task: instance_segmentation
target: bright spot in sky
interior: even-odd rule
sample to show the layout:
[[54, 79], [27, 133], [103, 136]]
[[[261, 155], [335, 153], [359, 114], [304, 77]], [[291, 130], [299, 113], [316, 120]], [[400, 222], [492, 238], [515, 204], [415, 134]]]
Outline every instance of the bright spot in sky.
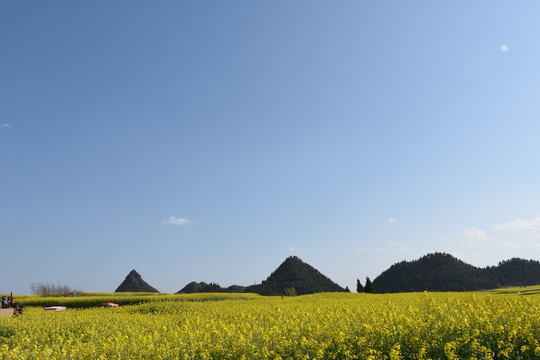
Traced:
[[503, 44], [501, 47], [501, 51], [504, 52], [508, 52], [509, 48], [507, 44]]

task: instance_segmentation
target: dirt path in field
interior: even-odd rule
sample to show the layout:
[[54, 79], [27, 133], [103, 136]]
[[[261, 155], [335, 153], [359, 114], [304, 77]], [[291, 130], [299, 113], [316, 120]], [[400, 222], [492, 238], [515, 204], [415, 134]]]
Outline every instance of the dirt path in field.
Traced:
[[5, 316], [9, 317], [13, 315], [13, 309], [9, 308], [5, 309], [0, 309], [0, 316]]

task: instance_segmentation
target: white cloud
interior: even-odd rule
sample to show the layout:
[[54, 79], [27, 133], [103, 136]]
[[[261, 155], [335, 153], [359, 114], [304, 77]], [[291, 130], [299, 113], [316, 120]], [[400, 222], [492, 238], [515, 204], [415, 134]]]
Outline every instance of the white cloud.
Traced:
[[[500, 261], [514, 257], [527, 258], [538, 258], [540, 255], [540, 216], [529, 220], [520, 219], [506, 223], [493, 225], [491, 231], [478, 228], [470, 228], [462, 231], [458, 237], [447, 239], [447, 245], [451, 253], [464, 261], [468, 261], [475, 265], [482, 266], [493, 265]], [[461, 254], [459, 257], [455, 254]]]
[[528, 230], [535, 231], [540, 228], [540, 216], [530, 220], [519, 219], [508, 223], [502, 224], [496, 224], [493, 228], [497, 231], [520, 230]]
[[489, 239], [489, 235], [483, 230], [476, 228], [469, 228], [471, 229], [467, 229], [461, 234], [464, 236], [468, 238], [470, 238], [484, 241], [488, 239]]
[[462, 232], [461, 235], [465, 237], [465, 239], [462, 243], [464, 246], [469, 247], [479, 246], [483, 244], [491, 238], [488, 233], [481, 229], [477, 228], [470, 228]]
[[5, 124], [0, 124], [0, 127], [5, 128], [10, 128], [12, 125], [8, 123], [3, 123]]
[[163, 221], [163, 223], [168, 224], [182, 225], [186, 225], [195, 222], [192, 220], [190, 220], [183, 218], [170, 217]]
[[398, 221], [394, 218], [391, 218], [387, 221], [391, 224], [394, 224]]
[[289, 250], [291, 252], [293, 252], [297, 251], [297, 248], [293, 247], [290, 247]]

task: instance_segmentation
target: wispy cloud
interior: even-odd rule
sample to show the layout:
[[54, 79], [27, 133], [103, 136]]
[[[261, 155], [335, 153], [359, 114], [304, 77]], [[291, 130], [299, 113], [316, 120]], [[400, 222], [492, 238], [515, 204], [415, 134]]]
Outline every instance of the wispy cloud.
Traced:
[[466, 239], [463, 241], [463, 245], [467, 247], [472, 247], [479, 246], [483, 244], [490, 239], [489, 234], [485, 231], [481, 229], [477, 228], [468, 228], [460, 234]]
[[295, 247], [290, 247], [289, 250], [289, 252], [296, 252], [297, 250], [297, 248]]
[[12, 125], [8, 123], [3, 123], [5, 124], [0, 124], [0, 128], [8, 128], [12, 127]]
[[391, 218], [387, 221], [391, 224], [394, 224], [398, 221], [394, 218]]
[[540, 217], [536, 217], [531, 219], [520, 219], [504, 223], [494, 224], [490, 229], [470, 228], [460, 232], [459, 236], [447, 240], [447, 245], [452, 254], [460, 254], [463, 256], [456, 256], [465, 261], [469, 260], [475, 264], [485, 266], [492, 265], [501, 260], [513, 257], [532, 258], [537, 258], [540, 254]]
[[493, 228], [497, 231], [520, 230], [526, 230], [535, 231], [540, 229], [540, 217], [537, 217], [530, 220], [520, 219], [508, 223], [502, 224], [496, 224]]
[[489, 236], [484, 230], [477, 228], [470, 228], [462, 232], [462, 235], [468, 238], [476, 239], [481, 240], [486, 240], [490, 237]]
[[193, 220], [185, 219], [186, 218], [169, 217], [162, 222], [166, 224], [185, 225], [190, 224], [194, 222]]

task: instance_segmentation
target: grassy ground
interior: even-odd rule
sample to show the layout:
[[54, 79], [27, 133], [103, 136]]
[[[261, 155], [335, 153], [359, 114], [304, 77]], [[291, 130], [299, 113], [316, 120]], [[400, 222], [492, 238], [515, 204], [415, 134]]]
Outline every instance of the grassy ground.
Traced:
[[485, 291], [486, 293], [499, 294], [509, 294], [513, 293], [525, 295], [536, 295], [540, 294], [540, 285], [534, 285], [536, 286], [519, 287], [515, 287], [501, 288], [490, 290]]

